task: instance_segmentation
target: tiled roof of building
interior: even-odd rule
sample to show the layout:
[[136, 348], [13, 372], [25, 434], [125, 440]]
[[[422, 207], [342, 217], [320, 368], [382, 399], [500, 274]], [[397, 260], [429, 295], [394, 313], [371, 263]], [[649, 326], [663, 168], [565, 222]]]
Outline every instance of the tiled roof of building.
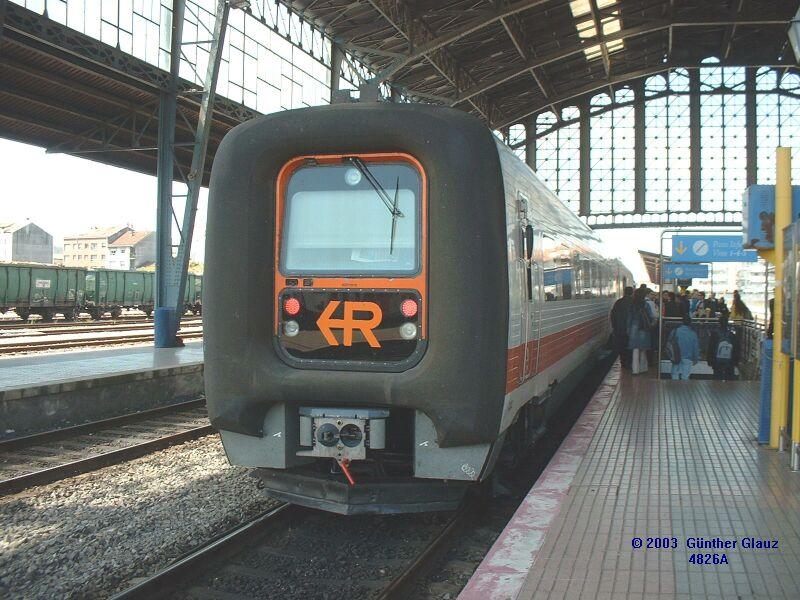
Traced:
[[24, 227], [30, 223], [6, 222], [0, 222], [0, 231], [7, 233], [12, 233]]
[[109, 245], [112, 246], [134, 246], [155, 232], [149, 231], [128, 231]]
[[65, 236], [65, 239], [76, 239], [99, 238], [107, 238], [127, 228], [125, 227], [116, 226], [114, 227], [98, 227], [89, 229], [88, 231], [73, 235]]

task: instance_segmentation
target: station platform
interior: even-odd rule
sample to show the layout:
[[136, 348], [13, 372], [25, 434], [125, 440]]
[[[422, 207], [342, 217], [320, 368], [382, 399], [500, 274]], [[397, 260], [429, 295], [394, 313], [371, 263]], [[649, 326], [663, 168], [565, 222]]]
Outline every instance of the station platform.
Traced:
[[0, 439], [28, 434], [69, 424], [75, 424], [159, 406], [203, 393], [203, 341], [193, 341], [180, 348], [160, 349], [149, 346], [126, 347], [98, 350], [85, 350], [14, 357], [0, 358]]
[[[543, 599], [724, 598], [753, 599], [800, 598], [800, 475], [789, 470], [788, 454], [760, 447], [756, 442], [758, 382], [697, 380], [671, 381], [622, 373], [616, 364], [462, 592], [459, 599]], [[647, 548], [648, 538], [666, 538], [667, 548]], [[727, 563], [714, 564], [713, 555], [725, 555]], [[769, 548], [746, 547], [767, 539]], [[702, 538], [715, 548], [703, 548]], [[700, 565], [690, 559], [700, 553]]]

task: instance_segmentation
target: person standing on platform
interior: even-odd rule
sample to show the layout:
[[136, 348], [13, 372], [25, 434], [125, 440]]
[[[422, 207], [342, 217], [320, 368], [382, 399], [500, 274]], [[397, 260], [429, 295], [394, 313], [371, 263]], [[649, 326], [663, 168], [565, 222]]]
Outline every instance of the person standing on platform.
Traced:
[[648, 371], [647, 351], [652, 348], [651, 331], [657, 317], [655, 311], [651, 308], [647, 298], [649, 289], [640, 287], [633, 294], [628, 323], [628, 348], [632, 351], [631, 358], [631, 370], [634, 375]]
[[684, 315], [683, 306], [676, 298], [675, 294], [672, 292], [664, 292], [664, 296], [666, 296], [667, 300], [664, 305], [663, 316], [667, 318], [680, 318]]
[[670, 333], [667, 342], [669, 352], [672, 356], [672, 365], [671, 376], [673, 380], [689, 380], [693, 365], [697, 363], [699, 359], [699, 340], [697, 335], [691, 327], [691, 318], [685, 314], [681, 325]]
[[743, 301], [742, 301], [738, 290], [733, 291], [733, 298], [730, 309], [730, 319], [734, 321], [748, 320], [752, 320], [752, 313]]
[[634, 291], [632, 287], [625, 287], [623, 297], [618, 299], [614, 304], [610, 313], [610, 317], [613, 334], [613, 341], [614, 349], [619, 353], [622, 369], [631, 370], [631, 357], [632, 353], [628, 346], [628, 326], [630, 315]]
[[737, 336], [729, 327], [728, 315], [722, 315], [719, 319], [719, 327], [710, 332], [707, 353], [707, 362], [713, 368], [715, 380], [735, 380], [735, 367], [739, 360], [739, 345]]

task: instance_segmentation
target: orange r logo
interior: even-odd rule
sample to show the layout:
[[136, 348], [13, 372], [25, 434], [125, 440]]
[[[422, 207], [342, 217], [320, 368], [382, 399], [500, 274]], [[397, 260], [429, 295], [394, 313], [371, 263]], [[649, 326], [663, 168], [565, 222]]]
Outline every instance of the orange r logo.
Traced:
[[[344, 319], [331, 318], [341, 301], [331, 301], [322, 313], [317, 321], [317, 325], [328, 343], [332, 346], [340, 345], [332, 333], [331, 329], [343, 329], [343, 346], [352, 346], [353, 340], [353, 330], [359, 329], [368, 343], [372, 348], [380, 348], [381, 346], [372, 331], [382, 320], [382, 312], [379, 306], [372, 302], [344, 302]], [[370, 319], [355, 319], [353, 315], [356, 311], [372, 313]]]

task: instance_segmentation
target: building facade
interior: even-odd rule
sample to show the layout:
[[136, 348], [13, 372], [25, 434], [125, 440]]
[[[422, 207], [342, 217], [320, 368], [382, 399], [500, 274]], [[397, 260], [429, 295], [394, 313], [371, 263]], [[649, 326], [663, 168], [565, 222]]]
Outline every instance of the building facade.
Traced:
[[129, 227], [119, 227], [93, 228], [86, 232], [71, 236], [65, 236], [63, 249], [64, 267], [105, 268], [108, 256], [108, 246], [128, 232], [133, 230]]
[[0, 262], [28, 262], [52, 264], [53, 258], [53, 237], [39, 226], [33, 223], [7, 223], [0, 223]]
[[155, 232], [149, 231], [128, 231], [108, 245], [108, 254], [105, 265], [107, 269], [124, 270], [132, 270], [155, 263], [156, 245], [156, 239]]

